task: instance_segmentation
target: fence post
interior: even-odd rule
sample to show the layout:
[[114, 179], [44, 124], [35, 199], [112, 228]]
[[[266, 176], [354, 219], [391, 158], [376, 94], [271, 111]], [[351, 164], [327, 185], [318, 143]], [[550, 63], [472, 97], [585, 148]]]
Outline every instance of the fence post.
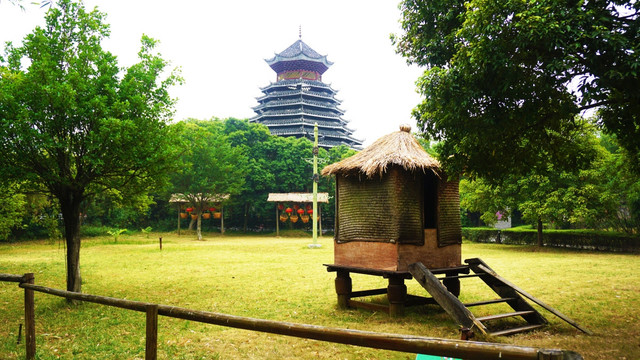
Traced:
[[[35, 358], [36, 349], [35, 334], [35, 312], [34, 291], [25, 288], [24, 296], [25, 310], [25, 337], [26, 355], [26, 359], [30, 360]], [[31, 284], [34, 284], [34, 273], [26, 273], [23, 278], [23, 282]]]
[[157, 360], [157, 338], [158, 316], [158, 304], [150, 304], [146, 306], [146, 339], [145, 360]]

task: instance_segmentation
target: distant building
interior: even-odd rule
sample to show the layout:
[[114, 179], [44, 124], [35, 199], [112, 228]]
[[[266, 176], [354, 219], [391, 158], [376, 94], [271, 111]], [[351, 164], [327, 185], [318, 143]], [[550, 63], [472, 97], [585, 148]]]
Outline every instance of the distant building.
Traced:
[[314, 123], [318, 123], [319, 135], [319, 146], [327, 149], [335, 146], [346, 145], [355, 149], [361, 149], [362, 141], [352, 137], [353, 130], [347, 127], [348, 121], [342, 118], [344, 111], [339, 108], [341, 101], [335, 98], [336, 91], [329, 85], [322, 82], [322, 75], [333, 63], [327, 60], [326, 56], [320, 55], [300, 39], [286, 49], [272, 58], [265, 60], [276, 73], [276, 81], [261, 89], [264, 95], [257, 98], [259, 105], [253, 108], [257, 114], [248, 121], [265, 124], [273, 135], [313, 138]]
[[498, 220], [494, 225], [493, 227], [497, 229], [504, 229], [511, 228], [512, 226], [511, 217], [504, 216], [500, 211], [496, 213], [496, 216]]

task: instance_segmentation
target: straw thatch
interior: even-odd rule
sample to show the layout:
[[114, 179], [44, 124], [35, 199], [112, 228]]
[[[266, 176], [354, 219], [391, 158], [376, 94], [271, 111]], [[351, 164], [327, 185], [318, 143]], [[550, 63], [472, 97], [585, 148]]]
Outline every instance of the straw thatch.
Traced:
[[323, 169], [322, 175], [333, 175], [339, 174], [345, 176], [358, 173], [363, 174], [370, 178], [376, 175], [382, 176], [391, 165], [398, 165], [408, 171], [421, 170], [425, 172], [429, 170], [436, 172], [440, 169], [440, 165], [438, 161], [428, 154], [410, 133], [411, 127], [407, 125], [401, 125], [399, 131], [389, 134], [380, 138], [368, 147], [357, 154], [341, 161], [328, 166]]
[[180, 193], [172, 194], [169, 203], [188, 203], [191, 201], [190, 198], [194, 199], [199, 202], [217, 203], [225, 201], [229, 199], [229, 194], [193, 194], [189, 196]]
[[[287, 202], [308, 203], [313, 202], [313, 193], [269, 193], [267, 201], [270, 202]], [[328, 192], [322, 192], [317, 194], [317, 202], [324, 203], [328, 203]]]

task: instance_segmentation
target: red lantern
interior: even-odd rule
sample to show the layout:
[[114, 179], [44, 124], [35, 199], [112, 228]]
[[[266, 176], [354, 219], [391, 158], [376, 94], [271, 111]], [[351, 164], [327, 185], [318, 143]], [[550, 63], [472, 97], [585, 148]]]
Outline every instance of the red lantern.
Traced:
[[297, 210], [297, 213], [301, 215], [304, 214], [305, 210], [304, 212], [304, 209], [301, 209], [301, 208]]
[[278, 210], [282, 211], [284, 209], [284, 205], [280, 203], [278, 205]]
[[187, 208], [186, 207], [186, 211], [188, 212], [192, 212], [195, 210], [191, 207]]
[[298, 210], [299, 209], [299, 205], [297, 204], [296, 204], [293, 206], [295, 210]]
[[211, 212], [215, 212], [216, 210], [216, 208], [214, 207], [210, 207], [209, 210]]
[[306, 208], [307, 210], [312, 209], [312, 205], [308, 204], [307, 206], [306, 204]]
[[285, 212], [289, 214], [291, 214], [293, 211], [293, 209], [289, 207], [285, 209]]
[[307, 212], [308, 214], [312, 214], [313, 213], [313, 209], [308, 209]]

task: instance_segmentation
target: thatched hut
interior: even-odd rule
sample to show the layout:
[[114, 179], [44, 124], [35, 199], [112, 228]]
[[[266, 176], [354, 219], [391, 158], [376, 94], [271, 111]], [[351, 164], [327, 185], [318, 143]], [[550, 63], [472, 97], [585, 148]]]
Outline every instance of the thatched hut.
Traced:
[[451, 180], [441, 169], [439, 162], [428, 154], [410, 133], [410, 126], [402, 125], [399, 131], [384, 136], [354, 156], [323, 168], [322, 176], [336, 175], [335, 265], [395, 271], [406, 271], [409, 264], [420, 261], [429, 268], [449, 268], [461, 265], [461, 228], [459, 206], [458, 179]]

